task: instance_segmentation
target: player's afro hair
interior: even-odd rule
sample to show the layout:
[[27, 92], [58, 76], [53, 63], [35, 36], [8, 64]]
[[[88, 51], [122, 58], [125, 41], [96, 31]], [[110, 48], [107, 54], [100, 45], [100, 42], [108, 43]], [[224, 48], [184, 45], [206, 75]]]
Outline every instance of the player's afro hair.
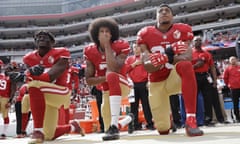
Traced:
[[88, 30], [90, 33], [90, 37], [93, 42], [98, 46], [100, 46], [100, 41], [98, 40], [99, 30], [101, 27], [105, 27], [109, 28], [111, 35], [112, 35], [111, 40], [112, 42], [119, 39], [119, 29], [118, 24], [114, 19], [105, 17], [100, 17], [102, 18], [98, 18], [94, 20], [93, 21], [89, 26]]
[[49, 36], [50, 40], [51, 38], [52, 43], [55, 43], [55, 39], [53, 34], [50, 32], [46, 30], [38, 30], [40, 31], [36, 31], [34, 35], [34, 40], [36, 40], [37, 36], [40, 35], [40, 34]]

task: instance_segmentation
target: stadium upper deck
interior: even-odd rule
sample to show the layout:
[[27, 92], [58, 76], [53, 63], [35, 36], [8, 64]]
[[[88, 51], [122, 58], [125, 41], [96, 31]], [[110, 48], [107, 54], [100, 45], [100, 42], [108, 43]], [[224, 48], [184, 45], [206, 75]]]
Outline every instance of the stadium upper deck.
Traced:
[[[180, 2], [177, 0], [122, 0], [103, 5], [100, 5], [84, 9], [81, 9], [65, 13], [33, 15], [15, 16], [0, 16], [0, 47], [4, 49], [0, 55], [7, 55], [13, 57], [20, 57], [30, 50], [34, 48], [32, 36], [35, 31], [41, 29], [47, 29], [54, 33], [57, 41], [56, 46], [68, 46], [73, 55], [80, 55], [84, 45], [90, 41], [88, 35], [87, 28], [92, 19], [103, 16], [110, 16], [114, 18], [119, 22], [121, 31], [121, 36], [128, 39], [130, 41], [134, 41], [136, 33], [140, 28], [147, 25], [151, 25], [155, 23], [155, 16], [156, 6], [164, 2], [170, 3], [174, 11], [178, 14], [175, 18], [175, 22], [184, 22], [193, 25], [193, 30], [196, 32], [200, 32], [207, 29], [219, 29], [238, 26], [240, 23], [240, 5], [234, 0], [223, 1], [217, 0], [195, 0]], [[20, 49], [25, 49], [22, 51], [14, 52]]]

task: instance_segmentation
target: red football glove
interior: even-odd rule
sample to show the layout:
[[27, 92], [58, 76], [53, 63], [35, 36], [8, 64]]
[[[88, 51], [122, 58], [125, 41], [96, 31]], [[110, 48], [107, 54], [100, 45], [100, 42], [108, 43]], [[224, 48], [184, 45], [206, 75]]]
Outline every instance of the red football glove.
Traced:
[[160, 65], [164, 64], [168, 62], [168, 58], [167, 55], [159, 53], [152, 53], [154, 54], [150, 54], [149, 57], [150, 60], [152, 64], [156, 67]]
[[181, 54], [187, 51], [188, 47], [188, 46], [185, 42], [181, 41], [180, 41], [173, 43], [171, 46], [174, 52], [174, 54]]

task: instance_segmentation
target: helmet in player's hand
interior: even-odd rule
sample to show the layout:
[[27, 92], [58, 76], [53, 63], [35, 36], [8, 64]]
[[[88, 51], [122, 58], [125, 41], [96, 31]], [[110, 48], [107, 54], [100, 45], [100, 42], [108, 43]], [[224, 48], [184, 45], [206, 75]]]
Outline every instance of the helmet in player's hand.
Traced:
[[30, 74], [34, 76], [38, 76], [42, 74], [44, 71], [44, 67], [40, 65], [36, 65], [29, 68], [29, 70]]
[[15, 82], [24, 82], [24, 74], [23, 74], [19, 72], [9, 72], [8, 74], [11, 80]]

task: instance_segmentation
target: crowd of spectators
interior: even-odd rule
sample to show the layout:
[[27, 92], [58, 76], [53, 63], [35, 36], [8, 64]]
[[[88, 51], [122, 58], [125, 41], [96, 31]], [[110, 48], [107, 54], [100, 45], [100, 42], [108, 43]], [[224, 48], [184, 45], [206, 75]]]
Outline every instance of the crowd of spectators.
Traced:
[[214, 30], [212, 29], [204, 31], [205, 37], [205, 43], [203, 43], [207, 46], [210, 45], [215, 46], [221, 48], [235, 47], [236, 43], [236, 39], [237, 39], [239, 32], [240, 34], [240, 28], [238, 27], [234, 27], [236, 28], [232, 28], [220, 30]]

